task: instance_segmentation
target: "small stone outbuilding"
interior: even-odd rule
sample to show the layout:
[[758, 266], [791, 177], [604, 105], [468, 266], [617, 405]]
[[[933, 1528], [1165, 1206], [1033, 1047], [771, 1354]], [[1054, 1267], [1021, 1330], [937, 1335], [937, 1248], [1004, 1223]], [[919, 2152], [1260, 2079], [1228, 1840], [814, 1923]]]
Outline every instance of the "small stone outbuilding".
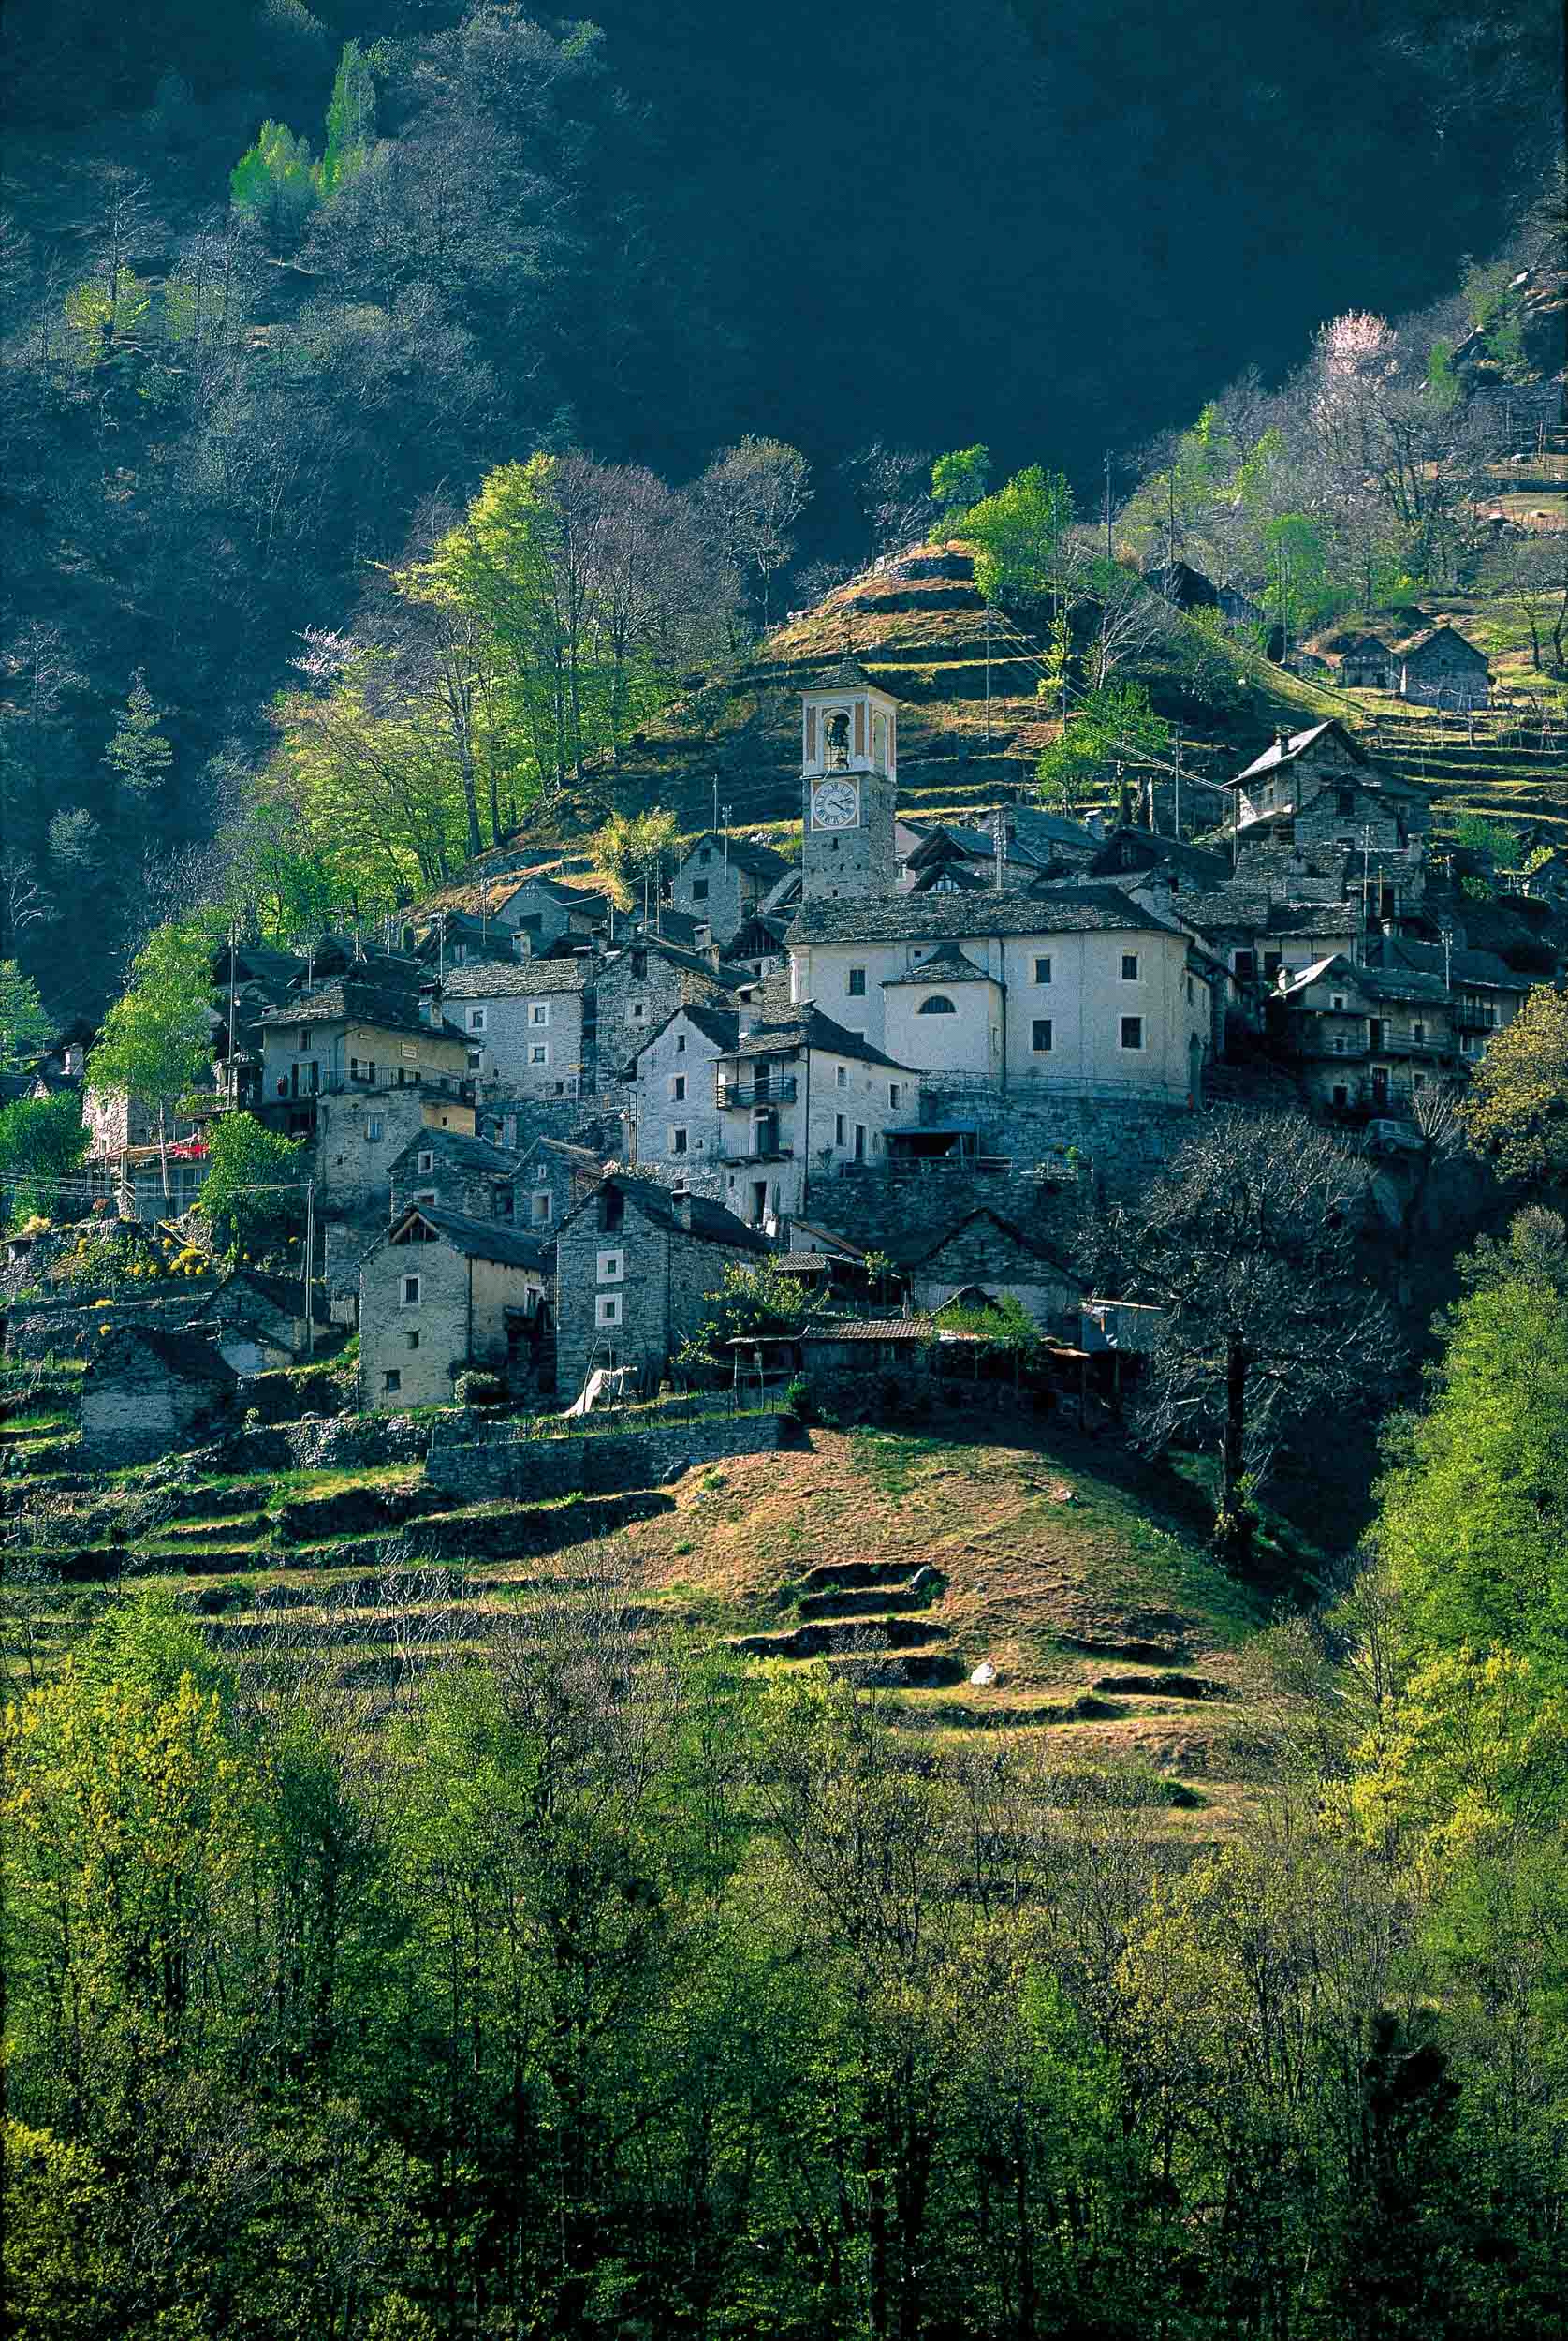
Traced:
[[239, 1378], [213, 1341], [192, 1332], [126, 1328], [105, 1335], [88, 1361], [81, 1386], [81, 1450], [83, 1461], [100, 1469], [149, 1462], [209, 1441], [235, 1426]]
[[1491, 678], [1488, 660], [1458, 628], [1444, 623], [1400, 645], [1396, 652], [1399, 696], [1411, 702], [1460, 710], [1487, 707], [1490, 699]]
[[971, 1305], [1014, 1299], [1044, 1332], [1076, 1331], [1084, 1288], [1073, 1271], [1024, 1229], [987, 1206], [973, 1210], [911, 1265], [913, 1298], [917, 1310], [933, 1315], [953, 1301]]

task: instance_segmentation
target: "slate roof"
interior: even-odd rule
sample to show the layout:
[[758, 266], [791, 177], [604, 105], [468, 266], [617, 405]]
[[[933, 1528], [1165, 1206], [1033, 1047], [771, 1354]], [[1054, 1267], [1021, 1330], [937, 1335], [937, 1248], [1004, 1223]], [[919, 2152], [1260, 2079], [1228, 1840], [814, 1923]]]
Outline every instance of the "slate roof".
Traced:
[[907, 1256], [907, 1266], [917, 1267], [935, 1258], [964, 1229], [977, 1220], [988, 1220], [1021, 1248], [1053, 1266], [1065, 1269], [1067, 1265], [1026, 1229], [989, 1206], [981, 1205], [965, 1214], [945, 1229], [940, 1237], [922, 1251]]
[[1367, 760], [1364, 753], [1338, 720], [1330, 718], [1290, 736], [1283, 744], [1277, 739], [1232, 781], [1220, 783], [1221, 788], [1238, 787], [1255, 777], [1276, 771], [1297, 758], [1332, 731], [1338, 734], [1342, 744], [1349, 749], [1354, 761], [1364, 764]]
[[720, 989], [728, 991], [755, 981], [753, 970], [722, 963], [716, 969], [709, 958], [655, 934], [639, 932], [626, 938], [617, 938], [611, 956], [616, 962], [631, 950], [645, 950], [695, 975], [700, 976]]
[[784, 922], [769, 920], [759, 915], [754, 915], [730, 940], [726, 948], [732, 961], [738, 963], [753, 959], [777, 955], [783, 950]]
[[[1472, 948], [1454, 948], [1449, 957], [1453, 984], [1458, 986], [1504, 989], [1522, 994], [1531, 990], [1531, 979], [1514, 970], [1498, 954]], [[1444, 951], [1442, 944], [1425, 945], [1400, 937], [1385, 947], [1385, 961], [1391, 955], [1405, 968], [1441, 975], [1444, 970]]]
[[467, 1257], [544, 1272], [550, 1267], [550, 1244], [500, 1223], [422, 1204], [409, 1204], [388, 1230], [387, 1241], [390, 1242], [416, 1218], [425, 1221], [457, 1250]]
[[799, 1338], [805, 1342], [839, 1344], [858, 1343], [886, 1343], [978, 1342], [982, 1335], [943, 1326], [935, 1317], [910, 1317], [877, 1318], [814, 1318], [801, 1329]]
[[883, 988], [935, 983], [998, 982], [997, 979], [970, 960], [957, 943], [943, 943], [931, 956], [907, 974], [884, 979]]
[[231, 1390], [240, 1378], [212, 1341], [190, 1332], [160, 1331], [153, 1328], [122, 1327], [101, 1343], [90, 1356], [83, 1377], [84, 1385], [119, 1379], [140, 1360], [151, 1360], [165, 1377], [186, 1382], [198, 1382]]
[[608, 899], [604, 893], [575, 886], [543, 874], [519, 879], [501, 892], [498, 899], [502, 905], [510, 904], [519, 893], [530, 888], [535, 889], [562, 906], [595, 918], [607, 917], [609, 906]]
[[739, 1014], [735, 1009], [718, 1008], [705, 1002], [681, 1003], [635, 1053], [632, 1062], [634, 1067], [678, 1019], [684, 1017], [723, 1053], [735, 1049], [739, 1035]]
[[431, 1035], [437, 1031], [419, 1013], [418, 994], [413, 990], [392, 990], [344, 975], [321, 981], [285, 1004], [268, 1010], [256, 1020], [260, 1027], [282, 1027], [320, 1023], [360, 1023], [386, 1030]]
[[805, 1047], [919, 1078], [915, 1068], [901, 1065], [857, 1033], [842, 1025], [808, 1002], [785, 1019], [760, 1023], [725, 1053], [741, 1059], [780, 1055]]
[[676, 1198], [667, 1187], [632, 1174], [614, 1172], [562, 1219], [563, 1231], [579, 1213], [591, 1207], [608, 1185], [622, 1191], [629, 1204], [666, 1229], [735, 1249], [770, 1254], [774, 1247], [763, 1231], [750, 1226], [712, 1200], [695, 1195], [680, 1199], [681, 1207], [690, 1204], [690, 1226], [679, 1215]]
[[706, 845], [714, 850], [722, 860], [726, 851], [729, 864], [769, 883], [783, 876], [792, 865], [787, 858], [761, 841], [710, 831], [696, 839], [682, 858], [680, 867], [682, 871], [693, 861], [699, 849]]
[[934, 861], [919, 868], [906, 893], [917, 896], [945, 891], [983, 891], [993, 885], [993, 878], [984, 875], [966, 860], [960, 859]]
[[591, 979], [590, 964], [586, 954], [568, 959], [533, 958], [519, 962], [508, 959], [468, 962], [448, 970], [442, 985], [445, 999], [483, 1001], [493, 998], [566, 994], [584, 991]]
[[789, 942], [913, 942], [973, 936], [1106, 931], [1178, 932], [1169, 921], [1135, 904], [1125, 892], [1107, 885], [1070, 887], [1037, 895], [988, 889], [984, 895], [909, 895], [876, 901], [824, 901], [803, 903], [788, 934]]
[[590, 1148], [568, 1141], [541, 1135], [526, 1149], [520, 1159], [524, 1164], [542, 1149], [563, 1157], [575, 1169], [590, 1171], [596, 1180], [603, 1175], [603, 1164], [600, 1157]]
[[443, 1160], [477, 1173], [510, 1178], [520, 1169], [521, 1156], [480, 1138], [450, 1129], [429, 1128], [416, 1135], [389, 1166], [389, 1176], [406, 1169], [415, 1169], [419, 1153], [430, 1153]]
[[1428, 654], [1437, 650], [1444, 652], [1458, 649], [1470, 663], [1489, 671], [1489, 660], [1458, 627], [1444, 624], [1429, 628], [1395, 646], [1395, 655], [1406, 665], [1426, 663]]

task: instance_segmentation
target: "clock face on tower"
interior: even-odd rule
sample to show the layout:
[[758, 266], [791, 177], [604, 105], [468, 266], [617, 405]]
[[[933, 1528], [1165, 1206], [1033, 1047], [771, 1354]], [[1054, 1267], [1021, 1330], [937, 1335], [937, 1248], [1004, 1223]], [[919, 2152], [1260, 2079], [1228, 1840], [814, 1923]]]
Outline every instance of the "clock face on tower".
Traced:
[[854, 785], [843, 779], [831, 778], [819, 782], [810, 800], [813, 828], [824, 830], [840, 830], [857, 826], [859, 815], [858, 793]]

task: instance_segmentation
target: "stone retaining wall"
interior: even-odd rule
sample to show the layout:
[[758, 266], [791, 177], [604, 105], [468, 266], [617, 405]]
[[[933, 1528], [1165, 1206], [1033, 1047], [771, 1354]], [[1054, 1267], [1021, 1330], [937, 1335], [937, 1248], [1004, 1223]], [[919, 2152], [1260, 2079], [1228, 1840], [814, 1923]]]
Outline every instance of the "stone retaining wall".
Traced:
[[680, 1467], [740, 1454], [776, 1451], [797, 1434], [793, 1419], [774, 1414], [701, 1419], [628, 1433], [546, 1438], [517, 1438], [505, 1424], [496, 1423], [490, 1435], [440, 1425], [426, 1458], [426, 1477], [432, 1485], [471, 1503], [505, 1496], [536, 1500], [579, 1492], [593, 1494], [654, 1487]]
[[89, 1357], [108, 1330], [131, 1327], [177, 1332], [187, 1326], [220, 1288], [220, 1280], [181, 1281], [178, 1288], [152, 1299], [116, 1302], [101, 1308], [83, 1298], [12, 1303], [3, 1313], [6, 1358], [33, 1360], [50, 1357]]

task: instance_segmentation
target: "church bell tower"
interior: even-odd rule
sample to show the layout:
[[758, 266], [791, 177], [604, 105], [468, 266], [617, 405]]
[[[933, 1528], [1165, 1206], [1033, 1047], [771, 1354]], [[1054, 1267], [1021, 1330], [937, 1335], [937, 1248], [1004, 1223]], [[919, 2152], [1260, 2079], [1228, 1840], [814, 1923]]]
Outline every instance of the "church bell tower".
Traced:
[[808, 901], [889, 898], [896, 892], [897, 702], [852, 659], [846, 659], [826, 683], [802, 694], [803, 898]]

